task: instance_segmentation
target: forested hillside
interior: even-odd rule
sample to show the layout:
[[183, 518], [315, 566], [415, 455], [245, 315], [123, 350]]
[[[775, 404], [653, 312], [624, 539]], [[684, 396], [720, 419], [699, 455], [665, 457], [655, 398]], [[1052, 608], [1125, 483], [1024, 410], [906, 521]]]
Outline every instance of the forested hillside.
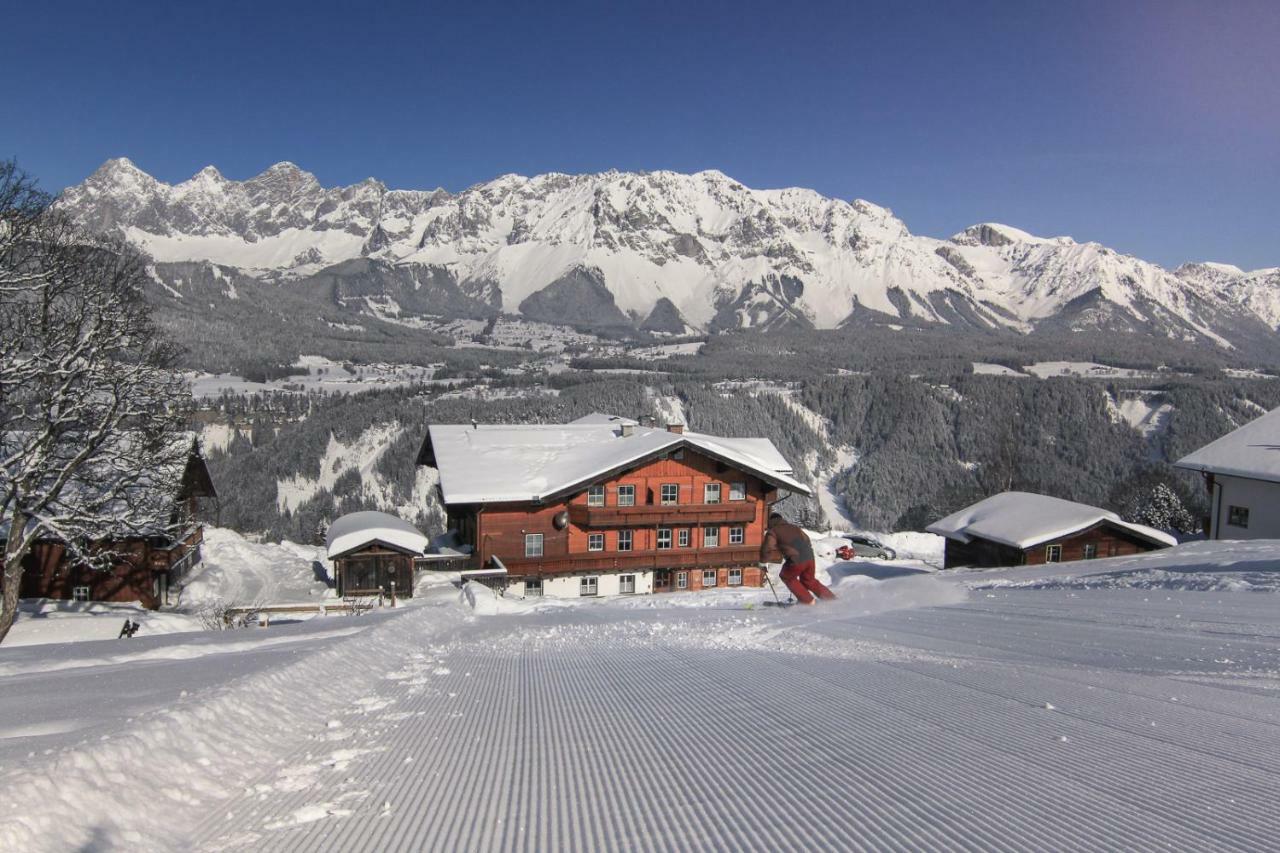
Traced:
[[[1004, 489], [1025, 489], [1131, 512], [1160, 485], [1173, 490], [1196, 517], [1203, 508], [1202, 491], [1193, 477], [1175, 472], [1167, 463], [1280, 403], [1280, 380], [1181, 375], [1110, 381], [1064, 377], [1043, 380], [957, 373], [946, 378], [897, 372], [817, 376], [801, 381], [690, 380], [675, 373], [626, 375], [572, 371], [468, 394], [422, 386], [272, 405], [227, 396], [205, 416], [231, 436], [224, 447], [209, 448], [211, 468], [222, 500], [221, 522], [242, 531], [306, 541], [341, 513], [364, 508], [393, 509], [430, 531], [438, 531], [443, 519], [429, 469], [416, 469], [413, 461], [429, 423], [508, 423], [563, 422], [597, 410], [661, 422], [681, 415], [692, 430], [735, 436], [767, 435], [793, 463], [800, 477], [815, 485], [828, 476], [859, 526], [874, 530], [917, 529], [971, 501]], [[1125, 418], [1117, 404], [1136, 396], [1168, 411], [1157, 427], [1142, 431]], [[825, 522], [817, 500], [791, 499], [786, 512], [813, 525]], [[845, 471], [834, 467], [841, 448], [857, 458]]]

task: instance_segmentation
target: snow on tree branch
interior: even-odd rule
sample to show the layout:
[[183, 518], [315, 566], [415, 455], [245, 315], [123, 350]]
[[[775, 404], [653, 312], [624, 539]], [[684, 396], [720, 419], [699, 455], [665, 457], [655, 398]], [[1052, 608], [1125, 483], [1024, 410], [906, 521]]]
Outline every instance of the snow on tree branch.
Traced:
[[143, 295], [145, 259], [120, 241], [78, 232], [12, 163], [0, 163], [0, 539], [4, 539], [4, 605], [0, 615], [0, 640], [8, 630], [16, 605], [22, 560], [39, 539], [57, 539], [67, 547], [70, 558], [103, 567], [115, 559], [111, 544], [130, 537], [168, 534], [181, 520], [174, 515], [177, 494], [192, 441], [184, 432], [189, 396], [183, 379], [171, 369], [178, 348], [163, 339], [153, 325]]

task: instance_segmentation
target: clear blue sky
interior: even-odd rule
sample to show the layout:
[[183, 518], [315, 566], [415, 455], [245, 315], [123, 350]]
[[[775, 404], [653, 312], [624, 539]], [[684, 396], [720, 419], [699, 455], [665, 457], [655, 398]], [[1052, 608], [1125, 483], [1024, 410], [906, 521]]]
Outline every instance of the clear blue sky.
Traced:
[[1280, 265], [1280, 0], [866, 3], [430, 3], [73, 3], [33, 0], [6, 4], [0, 157], [15, 156], [52, 191], [79, 181], [108, 157], [125, 156], [164, 181], [182, 180], [211, 162], [231, 178], [245, 178], [280, 160], [292, 160], [332, 185], [374, 176], [394, 187], [459, 189], [507, 172], [717, 168], [754, 187], [807, 186], [836, 197], [863, 198], [891, 207], [915, 233], [946, 236], [973, 222], [997, 220], [1042, 234], [1092, 239], [1164, 264], [1211, 258], [1251, 268]]

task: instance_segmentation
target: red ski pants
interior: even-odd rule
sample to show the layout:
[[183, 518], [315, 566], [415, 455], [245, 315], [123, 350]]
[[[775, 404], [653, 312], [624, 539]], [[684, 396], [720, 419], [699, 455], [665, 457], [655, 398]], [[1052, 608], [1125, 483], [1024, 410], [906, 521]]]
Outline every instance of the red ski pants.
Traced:
[[835, 599], [835, 595], [815, 577], [815, 563], [811, 560], [799, 563], [786, 562], [783, 567], [780, 576], [783, 581], [798, 601], [804, 604], [812, 603], [815, 595], [819, 598], [826, 600]]

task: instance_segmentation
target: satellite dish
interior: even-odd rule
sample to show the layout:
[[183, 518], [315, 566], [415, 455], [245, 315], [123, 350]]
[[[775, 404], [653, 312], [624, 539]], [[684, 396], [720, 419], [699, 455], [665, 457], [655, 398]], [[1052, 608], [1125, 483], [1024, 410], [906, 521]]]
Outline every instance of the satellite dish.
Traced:
[[553, 517], [553, 525], [558, 530], [563, 530], [568, 526], [569, 520], [569, 516], [567, 511], [562, 510]]

